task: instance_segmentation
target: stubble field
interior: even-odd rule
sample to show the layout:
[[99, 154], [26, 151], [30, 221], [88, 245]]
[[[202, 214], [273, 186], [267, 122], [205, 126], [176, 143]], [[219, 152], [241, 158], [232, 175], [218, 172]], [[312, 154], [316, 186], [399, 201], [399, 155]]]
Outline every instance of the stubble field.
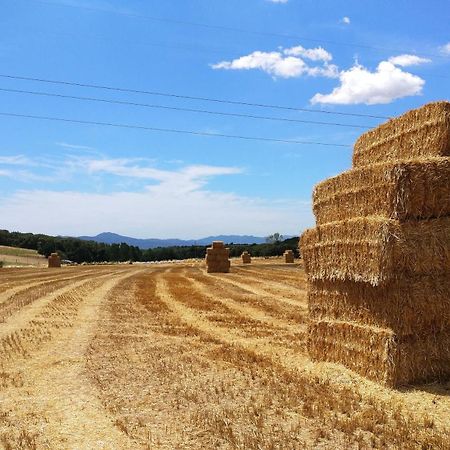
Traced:
[[0, 448], [101, 449], [200, 449], [407, 448], [450, 449], [450, 384], [433, 384], [390, 390], [368, 381], [336, 365], [310, 362], [305, 350], [307, 320], [306, 279], [300, 264], [286, 265], [279, 260], [257, 261], [244, 267], [234, 261], [230, 274], [206, 274], [201, 262], [145, 266], [87, 266], [56, 269], [1, 269], [0, 274]]

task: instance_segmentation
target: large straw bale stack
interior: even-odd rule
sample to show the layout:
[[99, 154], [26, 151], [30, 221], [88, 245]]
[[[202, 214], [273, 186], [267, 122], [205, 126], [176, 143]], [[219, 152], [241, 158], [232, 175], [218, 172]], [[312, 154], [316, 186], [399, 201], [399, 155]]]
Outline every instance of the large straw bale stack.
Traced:
[[229, 249], [225, 247], [223, 241], [213, 241], [212, 246], [207, 249], [207, 253], [205, 259], [208, 273], [225, 273], [229, 272], [230, 267], [229, 254]]
[[250, 264], [251, 262], [251, 256], [249, 252], [248, 251], [244, 251], [241, 256], [243, 264]]
[[353, 169], [319, 183], [315, 188], [313, 194], [313, 208], [318, 224], [374, 215], [401, 220], [437, 218], [450, 215], [450, 157], [419, 159], [406, 161], [376, 164]]
[[340, 363], [371, 379], [390, 386], [450, 378], [450, 102], [438, 102], [407, 113], [363, 135], [355, 144], [352, 170], [320, 183], [314, 190], [313, 203], [318, 226], [302, 234], [300, 244], [309, 281], [308, 300], [310, 317], [307, 346], [312, 360]]
[[51, 253], [51, 254], [48, 258], [48, 267], [51, 268], [57, 268], [61, 267], [61, 259], [58, 253]]
[[284, 257], [285, 263], [294, 263], [295, 256], [292, 250], [286, 250], [283, 255]]
[[448, 275], [450, 268], [450, 216], [426, 221], [417, 221], [402, 222], [375, 216], [370, 216], [325, 224], [306, 231], [301, 238], [302, 252], [305, 264], [305, 270], [310, 280], [348, 280], [366, 282], [377, 285], [404, 275]]
[[353, 166], [358, 167], [379, 162], [402, 160], [419, 157], [450, 156], [450, 102], [443, 101], [428, 104], [418, 109], [412, 110], [397, 118], [390, 120], [386, 123], [362, 135], [355, 143], [353, 157]]

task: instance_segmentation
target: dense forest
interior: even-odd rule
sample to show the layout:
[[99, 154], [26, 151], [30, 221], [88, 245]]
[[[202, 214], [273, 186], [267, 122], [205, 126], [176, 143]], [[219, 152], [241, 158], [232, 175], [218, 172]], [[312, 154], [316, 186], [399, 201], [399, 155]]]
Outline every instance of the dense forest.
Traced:
[[[10, 246], [37, 250], [39, 254], [47, 257], [53, 252], [58, 252], [63, 260], [69, 260], [77, 263], [88, 262], [111, 262], [179, 260], [191, 258], [204, 258], [206, 251], [206, 246], [187, 246], [163, 247], [144, 250], [124, 243], [118, 244], [106, 244], [66, 237], [56, 237], [40, 234], [12, 232], [5, 230], [0, 230], [0, 245]], [[270, 242], [262, 244], [229, 244], [231, 257], [240, 256], [245, 249], [253, 256], [278, 256], [283, 254], [286, 249], [292, 249], [298, 257], [298, 238], [292, 238], [287, 240]]]

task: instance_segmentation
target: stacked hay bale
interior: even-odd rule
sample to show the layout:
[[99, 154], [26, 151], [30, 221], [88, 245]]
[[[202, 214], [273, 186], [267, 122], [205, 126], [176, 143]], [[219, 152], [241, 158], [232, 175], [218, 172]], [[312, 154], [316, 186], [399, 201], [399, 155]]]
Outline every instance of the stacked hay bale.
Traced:
[[48, 267], [51, 268], [57, 268], [61, 267], [61, 259], [58, 253], [51, 253], [51, 254], [48, 258]]
[[294, 263], [294, 254], [292, 250], [286, 250], [283, 255], [284, 257], [285, 263]]
[[207, 249], [206, 258], [207, 272], [209, 273], [220, 272], [225, 273], [229, 272], [230, 267], [229, 254], [229, 249], [225, 247], [223, 241], [213, 241], [212, 246]]
[[308, 333], [308, 349], [312, 359], [340, 363], [371, 379], [390, 386], [450, 377], [450, 102], [437, 102], [407, 113], [361, 136], [354, 146], [353, 169], [319, 184], [313, 192], [313, 207], [317, 222], [316, 228], [306, 231], [301, 238], [301, 248], [309, 281], [308, 297], [310, 317]]
[[241, 256], [243, 264], [250, 264], [251, 262], [251, 256], [248, 251], [244, 251]]

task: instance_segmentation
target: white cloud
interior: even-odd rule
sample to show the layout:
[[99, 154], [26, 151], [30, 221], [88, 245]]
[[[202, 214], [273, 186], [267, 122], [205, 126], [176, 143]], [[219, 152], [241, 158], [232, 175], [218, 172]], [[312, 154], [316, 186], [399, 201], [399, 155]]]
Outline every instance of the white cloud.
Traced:
[[280, 3], [285, 4], [283, 3], [288, 3], [289, 0], [267, 0], [268, 2], [275, 3]]
[[378, 66], [375, 72], [372, 72], [361, 65], [356, 64], [348, 70], [341, 72], [339, 76], [341, 85], [335, 88], [330, 94], [317, 94], [312, 97], [311, 103], [315, 104], [319, 103], [326, 104], [386, 104], [403, 97], [421, 94], [425, 81], [419, 77], [410, 73], [404, 71], [389, 61], [382, 61]]
[[348, 16], [344, 16], [341, 20], [342, 23], [347, 24], [347, 25], [351, 23], [351, 21], [349, 17]]
[[29, 159], [22, 155], [15, 155], [13, 156], [0, 156], [0, 164], [5, 165], [28, 165], [32, 163]]
[[[107, 230], [139, 237], [168, 237], [195, 238], [213, 234], [249, 234], [266, 235], [278, 229], [285, 233], [296, 234], [313, 223], [310, 201], [288, 200], [275, 201], [237, 195], [232, 193], [211, 191], [206, 186], [213, 177], [240, 174], [244, 172], [241, 168], [235, 167], [191, 164], [172, 170], [163, 170], [153, 167], [142, 159], [113, 158], [93, 159], [78, 157], [72, 157], [59, 162], [63, 168], [69, 167], [77, 178], [83, 179], [84, 187], [91, 180], [106, 179], [114, 186], [108, 193], [80, 192], [73, 189], [63, 191], [48, 189], [21, 190], [8, 197], [0, 197], [0, 215], [3, 229], [38, 232], [56, 235], [74, 235], [95, 234]], [[112, 180], [113, 176], [125, 180], [144, 181], [138, 188]], [[0, 170], [0, 175], [9, 176], [12, 174]]]
[[448, 42], [448, 43], [440, 47], [440, 50], [442, 54], [446, 55], [450, 55], [450, 42]]
[[[286, 49], [280, 48], [280, 51], [265, 52], [261, 51], [256, 51], [248, 55], [229, 61], [223, 61], [212, 65], [212, 69], [239, 70], [261, 70], [274, 77], [289, 78], [298, 77], [302, 75], [317, 76], [321, 76], [333, 78], [338, 76], [338, 71], [337, 66], [328, 63], [332, 60], [332, 55], [321, 47], [311, 49], [307, 49], [301, 46], [297, 46]], [[319, 66], [309, 66], [301, 57], [314, 61], [322, 61], [323, 64]]]
[[290, 48], [282, 50], [285, 55], [294, 56], [299, 56], [315, 61], [323, 61], [328, 62], [332, 60], [332, 55], [321, 47], [316, 48], [312, 49], [307, 49], [300, 45]]
[[416, 55], [404, 54], [402, 54], [388, 59], [388, 62], [392, 63], [392, 64], [404, 67], [418, 65], [425, 63], [431, 62], [431, 60], [429, 59], [420, 57]]

